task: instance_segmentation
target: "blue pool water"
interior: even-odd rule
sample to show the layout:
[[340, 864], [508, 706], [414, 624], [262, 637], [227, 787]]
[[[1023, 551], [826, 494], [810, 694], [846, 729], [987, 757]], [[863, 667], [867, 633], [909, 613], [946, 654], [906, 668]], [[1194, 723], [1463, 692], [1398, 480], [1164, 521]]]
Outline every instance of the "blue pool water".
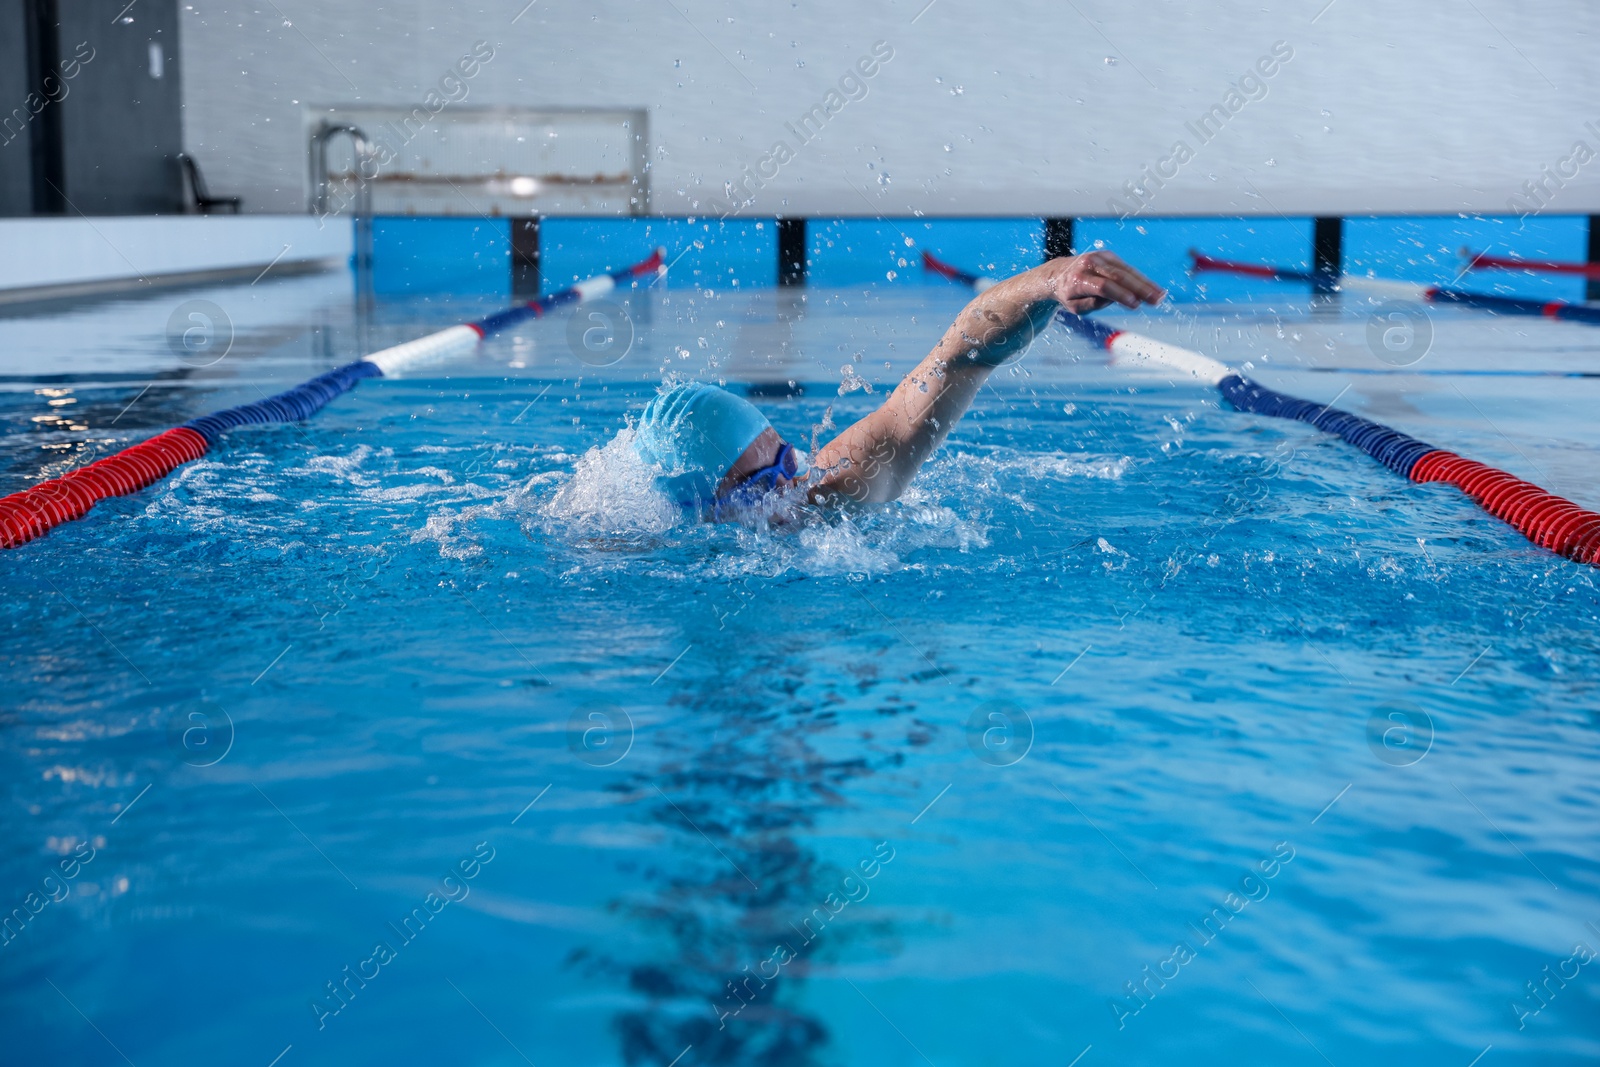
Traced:
[[[1580, 1064], [1600, 1056], [1600, 981], [1573, 946], [1599, 947], [1595, 572], [1539, 551], [1446, 486], [1412, 486], [1310, 427], [1231, 413], [1207, 391], [1115, 374], [1069, 337], [1051, 335], [991, 385], [902, 502], [775, 527], [683, 525], [654, 510], [608, 444], [668, 372], [804, 390], [759, 402], [797, 440], [864, 413], [930, 345], [963, 301], [954, 288], [784, 291], [658, 290], [622, 301], [637, 332], [628, 356], [606, 368], [577, 362], [562, 317], [539, 322], [428, 378], [366, 382], [303, 425], [244, 429], [164, 482], [0, 558], [5, 601], [3, 907], [40, 906], [0, 950], [8, 1058], [14, 1062], [628, 1064], [1470, 1064]], [[1428, 373], [1395, 377], [1365, 349], [1366, 311], [1315, 309], [1296, 296], [1273, 305], [1191, 306], [1136, 319], [1137, 328], [1243, 362], [1267, 385], [1343, 406], [1556, 488], [1593, 508], [1593, 379], [1481, 378], [1483, 368], [1599, 370], [1582, 327], [1436, 311]], [[237, 289], [198, 294], [235, 308], [242, 335], [229, 359], [197, 371], [175, 364], [160, 332], [176, 297], [10, 324], [40, 372], [0, 397], [9, 492], [100, 441], [128, 441], [492, 306], [467, 299], [395, 302], [358, 321], [335, 283], [309, 279], [267, 297]], [[80, 343], [78, 361], [42, 362], [63, 337]]]

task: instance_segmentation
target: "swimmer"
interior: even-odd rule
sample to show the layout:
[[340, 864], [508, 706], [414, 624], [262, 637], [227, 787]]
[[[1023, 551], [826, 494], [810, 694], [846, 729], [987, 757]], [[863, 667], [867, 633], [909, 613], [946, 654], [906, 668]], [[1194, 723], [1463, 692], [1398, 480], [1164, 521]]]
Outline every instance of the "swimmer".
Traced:
[[776, 490], [801, 484], [810, 503], [878, 503], [896, 500], [966, 410], [991, 371], [1024, 350], [1061, 307], [1081, 315], [1116, 302], [1130, 309], [1158, 303], [1165, 294], [1158, 286], [1110, 252], [1096, 251], [1052, 260], [995, 284], [969, 302], [930, 354], [904, 378], [878, 409], [848, 427], [820, 450], [810, 463], [747, 400], [699, 381], [677, 385], [653, 398], [642, 413], [633, 442], [643, 461], [660, 469], [657, 485], [680, 504], [711, 518], [722, 518]]

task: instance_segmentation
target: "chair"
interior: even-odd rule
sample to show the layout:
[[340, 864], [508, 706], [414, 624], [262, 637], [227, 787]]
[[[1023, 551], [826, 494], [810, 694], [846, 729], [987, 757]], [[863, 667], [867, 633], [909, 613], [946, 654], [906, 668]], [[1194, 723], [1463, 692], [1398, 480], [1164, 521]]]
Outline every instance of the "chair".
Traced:
[[216, 209], [223, 209], [235, 214], [239, 214], [241, 201], [240, 197], [215, 197], [210, 195], [194, 158], [186, 153], [180, 153], [177, 157], [193, 196], [194, 204], [200, 214], [210, 214]]

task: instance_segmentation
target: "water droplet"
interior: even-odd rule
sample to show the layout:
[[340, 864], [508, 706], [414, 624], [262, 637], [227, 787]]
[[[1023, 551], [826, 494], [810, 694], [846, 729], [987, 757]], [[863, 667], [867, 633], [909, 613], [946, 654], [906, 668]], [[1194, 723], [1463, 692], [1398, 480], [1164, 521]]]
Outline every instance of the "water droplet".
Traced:
[[1118, 61], [1116, 57], [1106, 56], [1103, 61], [1106, 66], [1113, 66], [1117, 65]]
[[1265, 165], [1269, 167], [1277, 167], [1277, 162], [1275, 158], [1269, 158], [1265, 161]]
[[948, 153], [952, 151], [952, 144], [946, 143], [943, 147], [944, 151]]

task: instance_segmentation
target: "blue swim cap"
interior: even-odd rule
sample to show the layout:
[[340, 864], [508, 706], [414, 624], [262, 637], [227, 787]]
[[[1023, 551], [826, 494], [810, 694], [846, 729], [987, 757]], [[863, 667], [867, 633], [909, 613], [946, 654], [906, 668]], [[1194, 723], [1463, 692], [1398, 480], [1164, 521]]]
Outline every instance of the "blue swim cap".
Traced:
[[699, 382], [679, 384], [653, 398], [641, 414], [633, 444], [644, 462], [663, 468], [656, 483], [671, 499], [684, 505], [711, 504], [718, 485], [752, 442], [771, 425], [765, 416], [749, 402], [722, 389]]

